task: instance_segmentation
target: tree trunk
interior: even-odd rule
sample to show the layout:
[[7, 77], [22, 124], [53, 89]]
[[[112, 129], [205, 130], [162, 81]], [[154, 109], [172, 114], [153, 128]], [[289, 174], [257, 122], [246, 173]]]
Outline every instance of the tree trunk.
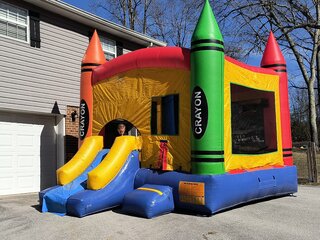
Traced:
[[318, 46], [317, 50], [317, 54], [316, 65], [317, 71], [316, 75], [317, 81], [317, 87], [318, 99], [317, 104], [318, 102], [318, 114], [320, 114], [320, 76], [319, 78], [320, 70], [320, 46]]
[[[317, 49], [316, 67], [317, 71], [316, 70], [317, 87], [317, 94], [318, 92], [317, 97], [318, 97], [317, 102], [318, 106], [317, 111], [318, 109], [317, 114], [316, 120], [317, 124], [318, 122], [319, 117], [318, 117], [320, 113], [320, 46], [318, 46]], [[318, 145], [317, 146], [318, 148]]]
[[129, 23], [130, 29], [135, 30], [135, 15], [133, 7], [132, 0], [128, 0], [128, 4], [129, 18]]
[[127, 27], [127, 6], [125, 0], [121, 0], [121, 4], [123, 16], [123, 26]]
[[[316, 74], [317, 84], [318, 102], [317, 100], [318, 106], [318, 112], [317, 117], [319, 113], [320, 115], [320, 75], [319, 77], [320, 71], [320, 41], [319, 30], [316, 30], [317, 34], [317, 38], [315, 42], [316, 46], [317, 44], [316, 51]], [[315, 1], [316, 7], [316, 17], [318, 23], [320, 20], [320, 11], [319, 0]]]
[[311, 141], [315, 143], [317, 147], [319, 146], [318, 141], [317, 120], [316, 122], [316, 106], [315, 97], [314, 84], [314, 80], [310, 80], [309, 84], [308, 84], [309, 110], [310, 125], [311, 135]]
[[148, 0], [144, 0], [144, 6], [143, 21], [143, 34], [146, 34], [147, 28], [147, 18], [148, 4]]

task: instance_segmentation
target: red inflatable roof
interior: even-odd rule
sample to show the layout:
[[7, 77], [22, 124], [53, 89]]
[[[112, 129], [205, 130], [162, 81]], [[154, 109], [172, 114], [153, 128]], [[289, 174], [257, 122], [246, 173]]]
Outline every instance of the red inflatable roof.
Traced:
[[92, 84], [94, 85], [98, 82], [111, 77], [117, 74], [125, 72], [131, 70], [145, 68], [172, 68], [190, 70], [190, 53], [188, 49], [181, 48], [177, 47], [156, 47], [154, 48], [146, 48], [135, 51], [118, 57], [94, 69], [93, 72]]
[[[121, 73], [136, 69], [147, 68], [170, 68], [190, 70], [190, 50], [188, 49], [176, 47], [156, 47], [154, 48], [146, 48], [142, 49], [123, 55], [108, 62], [100, 66], [93, 69], [93, 73], [92, 82], [93, 85], [101, 81]], [[255, 72], [276, 75], [276, 73], [272, 70], [258, 67], [250, 66], [231, 58], [227, 56], [224, 58], [228, 61], [241, 67]]]

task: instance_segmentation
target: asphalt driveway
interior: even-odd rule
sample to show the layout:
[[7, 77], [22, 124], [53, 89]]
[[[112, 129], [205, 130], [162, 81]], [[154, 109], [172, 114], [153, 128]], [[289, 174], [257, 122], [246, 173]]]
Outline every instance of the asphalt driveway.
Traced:
[[43, 214], [39, 212], [37, 194], [32, 194], [5, 196], [0, 196], [0, 239], [42, 239], [46, 240], [55, 239], [128, 239], [159, 239], [163, 240], [172, 239], [176, 240], [183, 239], [254, 239], [291, 239], [289, 240], [300, 239], [316, 240], [320, 239], [320, 187], [304, 186], [299, 186], [299, 192], [294, 196], [290, 196], [254, 203], [217, 214], [211, 217], [205, 217], [173, 213], [149, 220], [120, 214], [114, 211], [108, 211], [82, 218], [68, 217], [61, 217], [48, 213]]

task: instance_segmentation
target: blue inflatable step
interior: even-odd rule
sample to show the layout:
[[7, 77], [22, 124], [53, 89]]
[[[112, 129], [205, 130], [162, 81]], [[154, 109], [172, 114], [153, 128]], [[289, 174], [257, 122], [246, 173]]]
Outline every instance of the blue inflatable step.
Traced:
[[168, 186], [146, 184], [141, 187], [136, 189], [133, 191], [126, 194], [124, 198], [122, 208], [123, 212], [134, 215], [147, 218], [151, 218], [168, 213], [172, 212], [174, 209], [174, 203], [172, 191], [172, 188]]

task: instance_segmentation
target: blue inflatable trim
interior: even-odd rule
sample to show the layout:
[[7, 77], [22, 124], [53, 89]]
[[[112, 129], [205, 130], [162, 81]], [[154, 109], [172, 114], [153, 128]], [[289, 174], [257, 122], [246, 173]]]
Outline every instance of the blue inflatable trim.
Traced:
[[142, 217], [150, 218], [172, 212], [174, 209], [174, 204], [172, 192], [172, 188], [168, 186], [156, 185], [147, 184], [125, 195], [123, 202], [122, 208], [122, 212]]
[[135, 176], [139, 168], [139, 161], [138, 157], [139, 153], [138, 151], [134, 151], [130, 153], [125, 163], [117, 175], [105, 188], [98, 190], [85, 190], [73, 195], [68, 199], [67, 204], [67, 213], [74, 216], [81, 217], [115, 207], [121, 205], [121, 204], [126, 193], [133, 191], [134, 187], [134, 182]]
[[[142, 169], [138, 171], [135, 181], [135, 188], [138, 188], [146, 184], [165, 185], [172, 187], [174, 199], [175, 208], [191, 211], [199, 214], [210, 215], [237, 205], [264, 198], [291, 194], [297, 192], [297, 172], [295, 166], [271, 169], [267, 170], [260, 170], [238, 174], [204, 175], [197, 175], [174, 172], [158, 172], [147, 169]], [[203, 197], [198, 195], [197, 191], [191, 192], [183, 197], [181, 188], [179, 194], [179, 186], [181, 182], [203, 186], [204, 193]]]
[[79, 192], [84, 190], [86, 188], [86, 184], [87, 176], [88, 172], [92, 170], [99, 165], [102, 160], [108, 153], [110, 149], [104, 149], [99, 152], [91, 164], [82, 174], [69, 184], [62, 186], [55, 186], [44, 190], [39, 193], [40, 202], [42, 205], [42, 212], [51, 212], [62, 216], [66, 214], [66, 203], [68, 198], [72, 195]]

